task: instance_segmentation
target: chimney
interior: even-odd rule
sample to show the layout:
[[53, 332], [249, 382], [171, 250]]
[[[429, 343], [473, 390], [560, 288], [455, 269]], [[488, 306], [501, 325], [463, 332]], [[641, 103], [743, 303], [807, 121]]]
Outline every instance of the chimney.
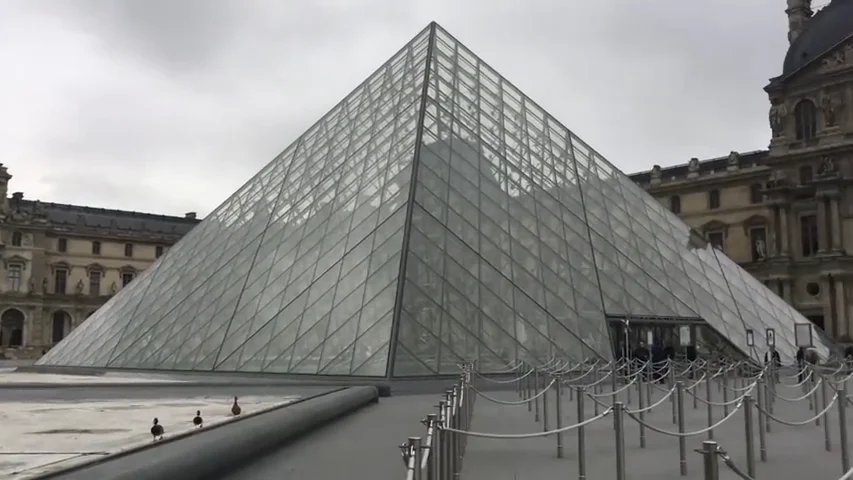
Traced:
[[12, 204], [18, 204], [23, 200], [24, 194], [23, 192], [14, 192], [12, 195]]
[[787, 0], [788, 7], [785, 11], [788, 17], [789, 28], [788, 37], [789, 43], [793, 43], [805, 28], [813, 13], [811, 6], [812, 0]]
[[195, 220], [197, 217], [197, 213], [195, 212], [188, 212], [186, 213], [185, 214], [185, 218]]

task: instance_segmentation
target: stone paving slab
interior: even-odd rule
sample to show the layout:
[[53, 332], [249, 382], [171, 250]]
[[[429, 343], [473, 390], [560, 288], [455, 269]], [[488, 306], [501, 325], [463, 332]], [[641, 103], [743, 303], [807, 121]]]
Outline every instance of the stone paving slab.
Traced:
[[[565, 458], [557, 459], [555, 436], [526, 439], [500, 439], [470, 438], [461, 480], [541, 480], [578, 478], [577, 435], [574, 431], [564, 435]], [[836, 480], [842, 475], [837, 410], [834, 405], [829, 415], [833, 452], [824, 451], [824, 429], [811, 424], [801, 427], [789, 427], [773, 423], [767, 437], [768, 462], [759, 462], [757, 411], [755, 417], [756, 479], [808, 478], [812, 480]], [[705, 435], [691, 437], [686, 440], [688, 474], [684, 478], [679, 473], [678, 439], [646, 430], [646, 449], [639, 448], [639, 425], [626, 415], [625, 420], [626, 472], [627, 480], [677, 479], [702, 479], [702, 456], [693, 450], [701, 448]], [[475, 403], [472, 431], [496, 433], [526, 433], [543, 431], [543, 422], [534, 422], [534, 414], [524, 406], [500, 405], [480, 396]], [[615, 478], [615, 439], [612, 415], [585, 427], [587, 478], [593, 480]], [[715, 431], [715, 438], [741, 469], [745, 471], [745, 421], [741, 410]], [[773, 409], [776, 416], [787, 421], [799, 421], [815, 416], [805, 401], [793, 403], [777, 399]], [[707, 407], [699, 401], [699, 408], [694, 409], [691, 396], [685, 395], [685, 422], [687, 431], [699, 431], [707, 426]], [[677, 426], [673, 424], [671, 403], [667, 400], [650, 414], [646, 414], [646, 422], [664, 430], [677, 431]], [[561, 400], [565, 426], [577, 422], [576, 403], [565, 396]], [[519, 401], [515, 391], [487, 392], [488, 397], [503, 401]], [[555, 428], [554, 412], [557, 401], [553, 392], [547, 393], [551, 429]], [[780, 385], [778, 393], [790, 399], [801, 396], [802, 390]], [[720, 462], [721, 480], [738, 478]], [[720, 385], [712, 385], [712, 401], [722, 402]], [[723, 418], [723, 407], [713, 407], [715, 422]], [[586, 399], [586, 419], [593, 416], [592, 401]], [[634, 391], [630, 408], [637, 408], [637, 395]], [[654, 400], [661, 398], [662, 392], [656, 390]], [[700, 398], [704, 398], [704, 388], [699, 388]], [[853, 421], [848, 414], [848, 424], [853, 427]]]

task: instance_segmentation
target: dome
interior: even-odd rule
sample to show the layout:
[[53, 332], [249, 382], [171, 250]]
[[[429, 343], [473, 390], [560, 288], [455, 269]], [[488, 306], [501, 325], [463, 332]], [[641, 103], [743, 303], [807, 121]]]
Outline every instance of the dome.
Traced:
[[784, 61], [782, 77], [786, 77], [803, 67], [853, 34], [853, 0], [833, 0], [830, 4], [818, 12], [809, 20], [804, 29], [790, 47]]

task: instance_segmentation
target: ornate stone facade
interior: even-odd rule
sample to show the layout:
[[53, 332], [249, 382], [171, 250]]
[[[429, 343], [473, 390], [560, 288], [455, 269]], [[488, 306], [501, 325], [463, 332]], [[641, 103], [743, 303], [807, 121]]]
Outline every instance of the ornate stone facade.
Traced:
[[120, 289], [151, 264], [171, 246], [200, 221], [190, 212], [184, 218], [43, 202], [25, 199], [23, 193], [14, 193], [8, 198], [9, 181], [12, 177], [5, 166], [0, 163], [0, 252], [2, 275], [0, 282], [0, 358], [15, 359], [35, 359], [65, 336]]
[[[656, 166], [650, 171], [636, 174], [631, 177], [674, 211], [831, 336], [838, 338], [853, 336], [853, 161], [853, 39], [841, 43], [825, 41], [829, 49], [801, 66], [788, 68], [765, 88], [771, 103], [769, 115], [770, 149], [700, 161], [693, 159], [683, 165], [666, 168]], [[844, 4], [832, 5], [812, 17], [809, 2], [791, 0], [788, 14], [794, 16], [792, 52], [806, 48], [796, 42], [820, 43], [821, 28], [838, 28], [838, 24], [825, 21], [832, 15], [846, 14]]]

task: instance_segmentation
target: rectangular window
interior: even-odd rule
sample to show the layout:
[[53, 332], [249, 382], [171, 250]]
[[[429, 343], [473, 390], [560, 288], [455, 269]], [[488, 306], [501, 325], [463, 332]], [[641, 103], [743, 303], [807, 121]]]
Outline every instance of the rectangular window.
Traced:
[[9, 291], [14, 292], [18, 292], [21, 290], [22, 276], [22, 271], [23, 269], [21, 265], [13, 264], [7, 266], [7, 283]]
[[93, 241], [92, 244], [92, 254], [96, 255], [100, 255], [101, 253], [101, 242], [99, 241]]
[[707, 232], [707, 238], [708, 242], [716, 249], [721, 250], [719, 251], [724, 251], [724, 236], [723, 232]]
[[716, 209], [720, 208], [721, 203], [720, 198], [720, 191], [715, 189], [708, 192], [708, 209]]
[[54, 274], [54, 292], [58, 294], [67, 294], [67, 288], [68, 272], [63, 269], [57, 269]]
[[765, 227], [754, 227], [749, 230], [749, 234], [751, 246], [751, 257], [752, 261], [758, 261], [766, 259], [768, 255], [768, 250], [766, 230]]
[[162, 246], [156, 246], [155, 249], [155, 258], [160, 258], [163, 254], [164, 250]]
[[818, 224], [816, 215], [805, 215], [800, 218], [801, 236], [802, 257], [811, 257], [817, 253], [819, 244], [818, 241]]
[[125, 244], [124, 251], [124, 253], [125, 257], [132, 257], [133, 255], [133, 244]]
[[124, 287], [126, 286], [133, 281], [134, 277], [134, 273], [124, 272], [126, 273], [122, 273], [122, 286]]
[[89, 292], [91, 296], [99, 296], [101, 293], [101, 284], [102, 272], [98, 271], [91, 271], [89, 274]]
[[57, 241], [57, 251], [61, 253], [66, 253], [67, 251], [67, 239], [63, 238], [59, 238]]

